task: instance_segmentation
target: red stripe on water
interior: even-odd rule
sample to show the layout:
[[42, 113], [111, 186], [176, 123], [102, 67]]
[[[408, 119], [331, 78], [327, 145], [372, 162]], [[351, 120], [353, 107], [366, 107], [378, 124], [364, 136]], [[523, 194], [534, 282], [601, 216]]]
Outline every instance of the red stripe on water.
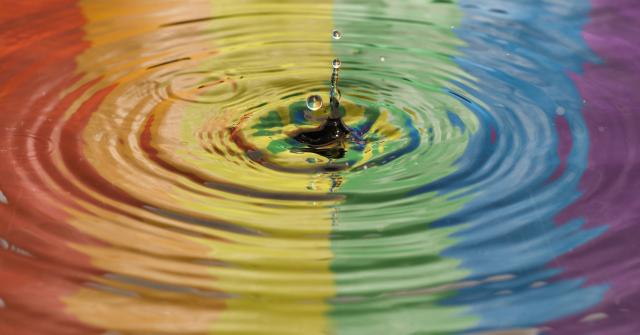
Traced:
[[[35, 171], [33, 163], [50, 155], [53, 149], [50, 139], [41, 137], [40, 130], [56, 124], [52, 116], [56, 109], [61, 109], [59, 100], [63, 93], [77, 81], [75, 57], [89, 47], [82, 30], [85, 19], [73, 0], [41, 0], [37, 1], [0, 1], [0, 45], [0, 128], [0, 189], [8, 200], [8, 204], [0, 204], [0, 236], [13, 246], [8, 249], [0, 249], [0, 296], [6, 306], [0, 309], [0, 334], [53, 334], [99, 334], [98, 330], [83, 325], [72, 316], [67, 314], [62, 299], [80, 288], [85, 272], [79, 270], [91, 268], [89, 258], [68, 248], [66, 242], [90, 243], [91, 239], [70, 226], [62, 224], [69, 217], [60, 206], [72, 205], [42, 182], [42, 171]], [[24, 249], [30, 256], [15, 251]], [[61, 262], [53, 266], [53, 259]]]

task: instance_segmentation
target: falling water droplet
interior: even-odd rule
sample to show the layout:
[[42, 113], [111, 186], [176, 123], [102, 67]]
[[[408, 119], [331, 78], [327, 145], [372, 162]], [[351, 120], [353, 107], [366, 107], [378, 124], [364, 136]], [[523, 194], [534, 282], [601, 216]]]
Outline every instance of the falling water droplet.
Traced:
[[385, 60], [386, 60], [384, 56], [381, 56], [380, 59], [381, 62], [385, 62]]
[[306, 103], [308, 109], [312, 111], [316, 111], [323, 107], [323, 101], [321, 97], [318, 95], [312, 95], [307, 98]]
[[332, 63], [333, 68], [337, 69], [341, 67], [341, 61], [337, 58], [333, 60]]
[[338, 40], [342, 38], [342, 34], [341, 32], [337, 30], [333, 30], [332, 33], [332, 37], [334, 40]]

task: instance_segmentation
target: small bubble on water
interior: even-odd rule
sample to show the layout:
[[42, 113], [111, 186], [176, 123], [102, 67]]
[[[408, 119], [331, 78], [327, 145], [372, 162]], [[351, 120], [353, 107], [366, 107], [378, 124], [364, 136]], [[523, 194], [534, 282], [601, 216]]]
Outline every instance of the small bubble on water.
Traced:
[[537, 281], [531, 284], [532, 289], [533, 288], [538, 288], [542, 287], [546, 285], [546, 282], [542, 281]]
[[599, 132], [604, 132], [606, 128], [602, 126], [599, 126], [598, 129]]
[[385, 60], [386, 60], [384, 56], [381, 56], [380, 59], [381, 62], [385, 62]]
[[590, 314], [581, 319], [580, 322], [586, 323], [599, 321], [602, 320], [609, 318], [609, 315], [605, 313], [594, 313]]
[[342, 38], [342, 34], [339, 30], [335, 30], [335, 28], [332, 32], [332, 37], [334, 40], [338, 40]]
[[312, 95], [307, 98], [306, 103], [308, 109], [312, 111], [316, 111], [323, 107], [323, 101], [321, 97], [318, 95]]
[[557, 115], [561, 115], [560, 116], [565, 114], [565, 109], [562, 107], [557, 107], [556, 112]]
[[341, 61], [337, 58], [333, 60], [332, 63], [333, 68], [337, 69], [341, 67]]

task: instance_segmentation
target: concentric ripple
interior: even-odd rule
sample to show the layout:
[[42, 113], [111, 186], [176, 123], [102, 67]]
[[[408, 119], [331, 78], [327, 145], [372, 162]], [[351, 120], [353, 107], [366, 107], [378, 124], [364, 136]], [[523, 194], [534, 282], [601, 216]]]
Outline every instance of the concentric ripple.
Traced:
[[[183, 1], [127, 0], [52, 0], [18, 3], [1, 0], [0, 37], [0, 158], [0, 334], [50, 335], [179, 334], [583, 334], [632, 335], [640, 331], [640, 323], [633, 318], [639, 290], [627, 279], [638, 273], [637, 243], [628, 238], [636, 202], [626, 189], [636, 183], [635, 96], [627, 89], [637, 83], [638, 25], [625, 13], [640, 14], [633, 1], [446, 1], [336, 0], [332, 1], [204, 0]], [[340, 114], [351, 133], [343, 156], [312, 149], [294, 139], [296, 134], [319, 127], [329, 115], [329, 80], [333, 66], [340, 68]], [[326, 103], [312, 112], [305, 100], [316, 94]], [[627, 34], [611, 30], [609, 23], [625, 19]], [[623, 46], [629, 55], [610, 54]], [[614, 34], [618, 44], [602, 42]]]

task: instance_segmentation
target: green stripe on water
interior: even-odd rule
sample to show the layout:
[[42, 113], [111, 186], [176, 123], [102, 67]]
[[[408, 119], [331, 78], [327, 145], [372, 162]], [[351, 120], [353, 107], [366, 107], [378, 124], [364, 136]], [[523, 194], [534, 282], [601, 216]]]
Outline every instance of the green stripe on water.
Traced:
[[[341, 87], [343, 97], [357, 103], [367, 103], [367, 99], [357, 99], [358, 94], [373, 97], [396, 117], [410, 117], [415, 127], [419, 129], [422, 142], [416, 150], [383, 166], [348, 172], [338, 190], [347, 199], [336, 210], [331, 243], [334, 256], [331, 268], [335, 274], [338, 297], [333, 301], [330, 316], [337, 334], [444, 334], [467, 329], [477, 322], [476, 317], [465, 315], [465, 309], [441, 306], [437, 302], [455, 292], [448, 285], [464, 278], [469, 272], [459, 267], [459, 261], [438, 256], [444, 249], [457, 243], [451, 235], [461, 227], [430, 229], [428, 224], [461, 208], [470, 199], [429, 193], [407, 197], [418, 186], [427, 184], [456, 171], [455, 161], [463, 154], [471, 134], [477, 130], [478, 122], [474, 114], [445, 92], [445, 88], [455, 89], [450, 83], [452, 78], [463, 82], [471, 80], [451, 59], [462, 43], [452, 32], [451, 27], [460, 23], [461, 13], [457, 5], [447, 1], [368, 1], [336, 0], [333, 22], [343, 34], [343, 39], [334, 42], [334, 52], [342, 60]], [[466, 126], [466, 132], [451, 125], [446, 111], [455, 112]]]

